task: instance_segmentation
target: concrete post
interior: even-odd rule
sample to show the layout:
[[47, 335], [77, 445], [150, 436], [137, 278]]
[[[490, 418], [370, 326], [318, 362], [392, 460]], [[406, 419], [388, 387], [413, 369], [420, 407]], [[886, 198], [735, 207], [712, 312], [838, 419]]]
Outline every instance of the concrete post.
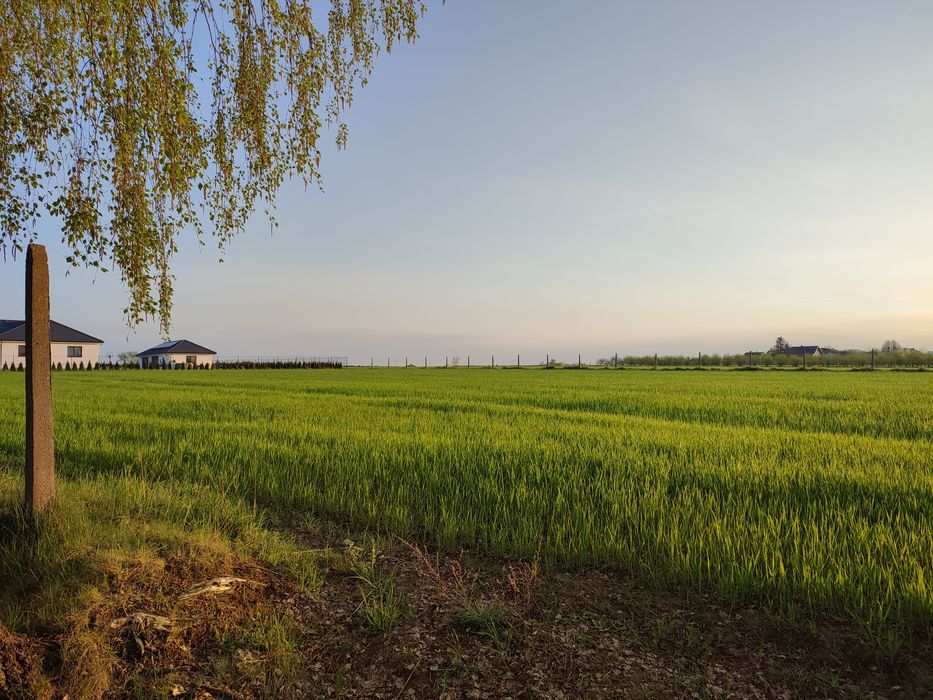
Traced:
[[27, 510], [31, 515], [41, 510], [52, 500], [54, 493], [54, 459], [53, 414], [51, 386], [50, 312], [48, 263], [45, 247], [37, 244], [30, 244], [27, 249], [26, 264], [26, 351], [27, 355], [26, 380], [26, 440], [25, 497]]

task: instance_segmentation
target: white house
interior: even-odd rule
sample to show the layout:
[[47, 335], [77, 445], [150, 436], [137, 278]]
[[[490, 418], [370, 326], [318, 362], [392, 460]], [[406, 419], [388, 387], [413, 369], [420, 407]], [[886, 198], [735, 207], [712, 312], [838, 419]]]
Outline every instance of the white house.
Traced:
[[[50, 325], [51, 361], [53, 365], [77, 364], [92, 365], [99, 362], [101, 347], [104, 341], [59, 323], [53, 320]], [[4, 366], [25, 366], [27, 361], [26, 344], [26, 322], [17, 320], [0, 320], [0, 369]]]
[[173, 367], [177, 365], [198, 366], [203, 365], [210, 367], [214, 364], [216, 352], [205, 347], [186, 340], [165, 342], [137, 354], [137, 360], [141, 368], [156, 368], [164, 366]]

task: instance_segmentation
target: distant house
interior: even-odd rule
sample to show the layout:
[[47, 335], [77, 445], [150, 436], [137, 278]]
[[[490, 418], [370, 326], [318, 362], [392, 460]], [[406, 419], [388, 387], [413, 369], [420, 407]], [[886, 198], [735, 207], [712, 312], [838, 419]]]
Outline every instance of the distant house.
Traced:
[[209, 367], [214, 364], [216, 353], [212, 350], [187, 340], [165, 342], [137, 354], [137, 360], [141, 368], [156, 368], [165, 366], [172, 367], [177, 365], [196, 366], [205, 365]]
[[[50, 324], [51, 364], [93, 365], [99, 362], [101, 347], [104, 341], [82, 332], [59, 323], [53, 320]], [[17, 367], [27, 365], [26, 331], [25, 322], [21, 320], [0, 320], [0, 369], [4, 365]]]
[[832, 354], [832, 350], [828, 348], [823, 348], [819, 346], [791, 346], [787, 351], [787, 355], [800, 356], [819, 356]]

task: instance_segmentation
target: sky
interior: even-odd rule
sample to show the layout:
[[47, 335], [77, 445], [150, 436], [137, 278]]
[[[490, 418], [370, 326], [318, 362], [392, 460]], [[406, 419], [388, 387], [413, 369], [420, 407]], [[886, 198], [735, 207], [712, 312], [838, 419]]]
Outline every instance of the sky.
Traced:
[[[324, 191], [290, 182], [279, 195], [276, 230], [259, 214], [223, 254], [186, 236], [174, 264], [177, 284], [171, 337], [202, 343], [225, 357], [341, 355], [355, 363], [412, 361], [522, 356], [524, 362], [644, 353], [741, 352], [768, 348], [779, 334], [793, 343], [868, 348], [894, 337], [904, 345], [933, 350], [933, 4], [927, 2], [671, 2], [503, 0], [431, 0], [418, 43], [384, 56], [348, 114], [349, 148], [324, 151]], [[50, 248], [53, 319], [103, 338], [104, 355], [143, 349], [161, 341], [157, 323], [128, 330], [122, 313], [127, 297], [117, 274], [67, 269], [55, 221], [38, 223], [39, 240]], [[0, 261], [0, 318], [23, 318], [23, 259]]]

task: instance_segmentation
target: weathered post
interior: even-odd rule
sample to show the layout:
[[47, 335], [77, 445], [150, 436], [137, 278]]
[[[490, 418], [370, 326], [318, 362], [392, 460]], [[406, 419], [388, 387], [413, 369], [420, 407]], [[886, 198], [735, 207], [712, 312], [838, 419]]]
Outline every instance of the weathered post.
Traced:
[[874, 347], [871, 351], [871, 369], [874, 370], [875, 368], [875, 352]]
[[467, 361], [467, 368], [470, 368], [470, 357], [468, 354]]
[[27, 247], [26, 266], [26, 346], [27, 350], [26, 385], [26, 438], [25, 495], [27, 512], [31, 515], [41, 510], [52, 500], [54, 493], [54, 451], [51, 370], [49, 275], [46, 249], [43, 245], [31, 244]]
[[516, 364], [519, 369], [521, 367], [520, 358], [520, 354], [517, 354], [517, 362]]
[[578, 354], [578, 368], [582, 367], [581, 356], [582, 355]]
[[654, 355], [654, 369], [657, 370], [658, 368], [658, 357], [656, 352]]
[[491, 364], [492, 368], [495, 368], [495, 363], [494, 354], [491, 358]]
[[549, 354], [546, 354], [546, 361], [545, 366], [548, 367], [550, 366], [549, 359]]

